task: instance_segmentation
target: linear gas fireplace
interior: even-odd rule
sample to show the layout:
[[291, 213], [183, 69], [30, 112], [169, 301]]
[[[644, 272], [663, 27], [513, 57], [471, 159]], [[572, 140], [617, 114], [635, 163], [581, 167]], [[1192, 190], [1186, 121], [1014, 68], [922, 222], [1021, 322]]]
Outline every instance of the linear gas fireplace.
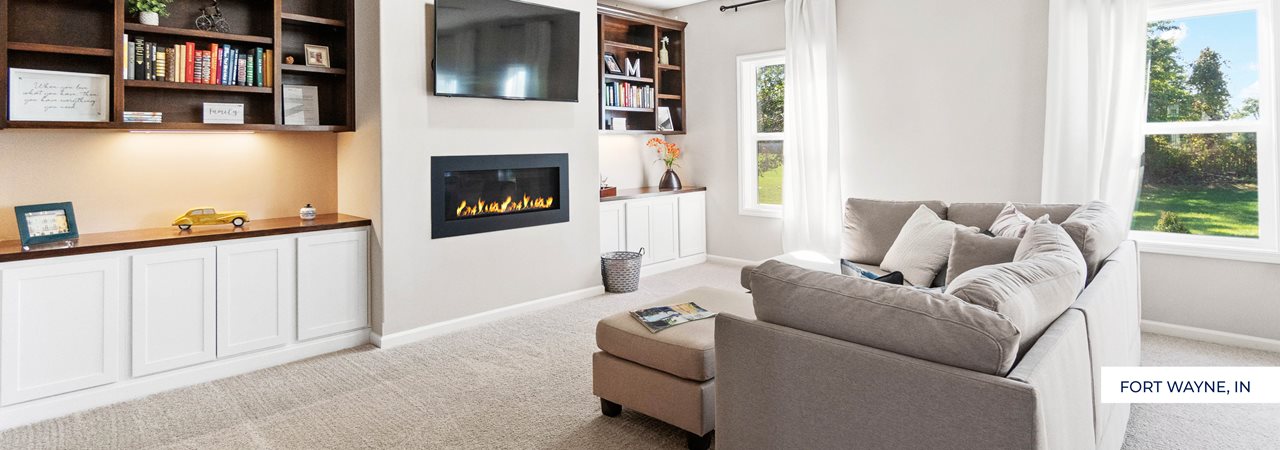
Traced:
[[565, 222], [569, 222], [568, 154], [533, 154], [529, 155], [500, 155], [432, 157], [432, 239]]

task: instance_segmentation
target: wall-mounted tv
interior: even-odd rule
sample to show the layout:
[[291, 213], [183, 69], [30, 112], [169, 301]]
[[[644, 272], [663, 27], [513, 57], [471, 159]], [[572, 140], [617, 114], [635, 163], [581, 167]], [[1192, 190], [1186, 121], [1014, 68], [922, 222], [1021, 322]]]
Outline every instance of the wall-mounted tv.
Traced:
[[435, 0], [434, 85], [435, 96], [479, 97], [526, 100], [578, 101], [578, 86], [580, 41], [579, 12], [512, 0]]

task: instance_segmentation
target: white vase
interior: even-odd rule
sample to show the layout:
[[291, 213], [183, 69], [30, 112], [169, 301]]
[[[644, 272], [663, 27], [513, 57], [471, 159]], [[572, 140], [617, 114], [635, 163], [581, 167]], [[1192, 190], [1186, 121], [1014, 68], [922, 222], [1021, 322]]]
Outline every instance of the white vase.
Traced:
[[156, 12], [141, 11], [143, 12], [139, 12], [139, 23], [146, 25], [159, 26], [159, 14]]
[[669, 57], [665, 42], [663, 42], [662, 47], [659, 53], [659, 64], [665, 65], [669, 64]]

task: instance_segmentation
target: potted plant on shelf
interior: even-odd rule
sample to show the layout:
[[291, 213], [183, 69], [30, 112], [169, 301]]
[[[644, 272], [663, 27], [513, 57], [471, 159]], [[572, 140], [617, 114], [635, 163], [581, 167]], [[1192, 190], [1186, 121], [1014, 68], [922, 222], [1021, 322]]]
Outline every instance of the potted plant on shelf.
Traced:
[[174, 0], [129, 0], [130, 12], [137, 13], [140, 23], [146, 25], [159, 26], [159, 18], [161, 15], [168, 16], [167, 9], [167, 5]]
[[678, 166], [677, 161], [682, 155], [682, 151], [677, 145], [656, 137], [649, 140], [646, 145], [656, 151], [659, 156], [659, 161], [665, 163], [666, 169], [659, 183], [659, 190], [680, 190], [682, 187], [681, 181], [673, 168]]

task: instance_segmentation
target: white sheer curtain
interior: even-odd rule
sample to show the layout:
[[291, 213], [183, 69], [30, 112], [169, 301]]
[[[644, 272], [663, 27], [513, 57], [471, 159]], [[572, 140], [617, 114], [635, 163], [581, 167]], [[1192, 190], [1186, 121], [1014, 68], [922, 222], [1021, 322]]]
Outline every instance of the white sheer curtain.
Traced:
[[1140, 180], [1146, 83], [1145, 45], [1147, 0], [1050, 0], [1048, 71], [1045, 140], [1042, 185], [1042, 201], [1075, 203], [1098, 199], [1105, 201], [1123, 214], [1127, 221], [1131, 217]]
[[831, 256], [839, 253], [842, 201], [840, 197], [840, 150], [838, 144], [836, 21], [835, 0], [786, 0], [786, 33], [783, 172], [783, 248], [785, 252], [812, 251]]

